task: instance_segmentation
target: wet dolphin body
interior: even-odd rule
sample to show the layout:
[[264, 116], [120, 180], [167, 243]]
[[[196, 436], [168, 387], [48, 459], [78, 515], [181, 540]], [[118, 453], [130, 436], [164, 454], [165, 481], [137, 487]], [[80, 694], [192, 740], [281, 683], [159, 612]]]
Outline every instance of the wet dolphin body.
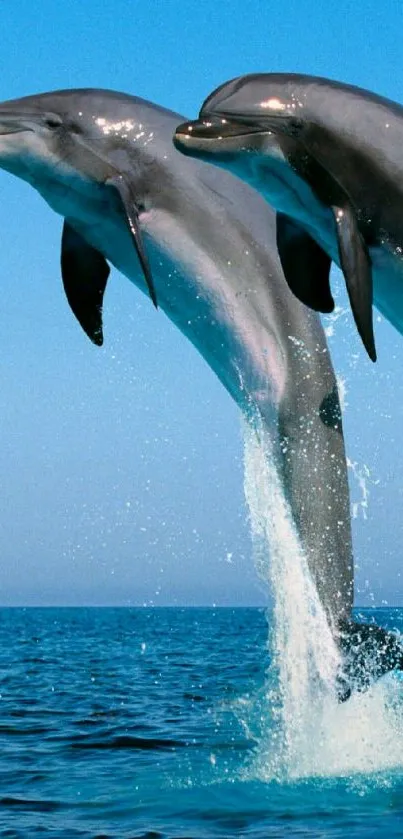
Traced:
[[[102, 301], [111, 263], [154, 300], [198, 349], [247, 416], [260, 415], [270, 439], [313, 579], [335, 635], [351, 659], [350, 637], [368, 638], [368, 628], [359, 628], [351, 621], [353, 574], [348, 489], [345, 456], [337, 387], [323, 331], [317, 315], [301, 304], [287, 287], [276, 255], [274, 214], [258, 194], [229, 174], [184, 157], [172, 145], [173, 130], [183, 117], [129, 95], [97, 90], [73, 90], [35, 96], [0, 104], [0, 166], [32, 184], [54, 210], [64, 217], [61, 261], [63, 282], [70, 306], [92, 341], [102, 344]], [[390, 653], [374, 659], [374, 676], [400, 664], [403, 652], [392, 636], [381, 634], [390, 641]], [[350, 685], [340, 690], [345, 697]]]
[[221, 86], [208, 97], [201, 108], [199, 120], [179, 126], [175, 142], [183, 150], [226, 167], [256, 187], [277, 210], [277, 242], [283, 269], [290, 287], [300, 300], [319, 311], [330, 311], [334, 305], [329, 285], [330, 264], [333, 259], [342, 269], [358, 330], [372, 360], [376, 359], [372, 320], [372, 302], [399, 331], [403, 333], [403, 107], [363, 89], [315, 77], [292, 74], [261, 74], [237, 78]]

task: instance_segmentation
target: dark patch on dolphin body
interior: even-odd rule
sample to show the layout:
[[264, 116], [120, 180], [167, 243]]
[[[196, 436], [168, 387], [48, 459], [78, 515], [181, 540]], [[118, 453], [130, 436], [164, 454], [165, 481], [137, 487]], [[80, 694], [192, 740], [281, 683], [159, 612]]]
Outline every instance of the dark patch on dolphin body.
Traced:
[[321, 420], [327, 427], [332, 428], [342, 433], [342, 417], [339, 398], [337, 388], [335, 385], [333, 389], [328, 395], [324, 397], [319, 410]]

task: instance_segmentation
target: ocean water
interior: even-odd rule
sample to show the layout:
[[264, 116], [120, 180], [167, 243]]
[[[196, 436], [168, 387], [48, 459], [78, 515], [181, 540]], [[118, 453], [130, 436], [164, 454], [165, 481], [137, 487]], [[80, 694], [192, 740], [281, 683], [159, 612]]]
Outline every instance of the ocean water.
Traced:
[[[293, 725], [283, 704], [278, 668], [269, 666], [268, 633], [276, 614], [259, 609], [152, 609], [20, 608], [0, 610], [0, 837], [84, 837], [212, 839], [238, 837], [395, 837], [403, 835], [403, 683], [389, 677], [341, 706], [312, 708], [313, 725], [290, 751], [284, 750], [281, 727]], [[365, 612], [363, 618], [403, 632], [403, 610], [385, 609]], [[294, 729], [300, 730], [301, 718], [296, 717]]]
[[[257, 417], [244, 425], [245, 497], [249, 514], [257, 572], [272, 593], [273, 609], [84, 609], [0, 609], [0, 837], [57, 837], [91, 839], [185, 839], [293, 837], [403, 837], [403, 680], [390, 674], [341, 705], [337, 700], [336, 683], [340, 657], [310, 575], [278, 474], [270, 436]], [[403, 635], [403, 610], [379, 609], [356, 615], [358, 620], [373, 621]]]

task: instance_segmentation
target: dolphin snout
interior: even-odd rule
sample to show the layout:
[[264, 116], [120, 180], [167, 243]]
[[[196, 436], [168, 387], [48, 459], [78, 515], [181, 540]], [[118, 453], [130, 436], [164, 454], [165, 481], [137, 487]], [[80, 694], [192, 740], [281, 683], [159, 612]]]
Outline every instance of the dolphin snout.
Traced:
[[212, 142], [221, 139], [218, 125], [216, 119], [214, 122], [208, 119], [200, 119], [190, 122], [183, 123], [177, 127], [173, 140], [175, 147], [184, 154], [194, 157], [201, 157], [212, 152]]
[[32, 128], [22, 116], [9, 110], [3, 110], [0, 105], [0, 135], [4, 135], [18, 133], [25, 131], [32, 130]]
[[184, 153], [188, 153], [194, 156], [197, 153], [208, 153], [212, 151], [212, 145], [223, 140], [226, 123], [225, 119], [211, 118], [204, 118], [180, 124], [176, 130], [174, 138], [174, 143], [177, 148]]
[[245, 137], [261, 133], [260, 127], [248, 126], [242, 123], [230, 120], [223, 116], [207, 116], [190, 122], [183, 123], [177, 127], [174, 137], [174, 145], [183, 153], [194, 157], [199, 156], [221, 154], [226, 155], [239, 152], [244, 146]]
[[223, 117], [206, 117], [181, 124], [176, 130], [176, 136], [183, 137], [185, 142], [191, 142], [193, 138], [198, 139], [217, 139], [221, 136], [227, 136], [231, 133], [239, 133], [239, 126], [233, 124]]
[[183, 123], [176, 128], [175, 138], [188, 144], [195, 140], [214, 140], [226, 139], [230, 137], [237, 137], [257, 131], [261, 130], [260, 126], [255, 126], [248, 123], [226, 118], [225, 116], [204, 116], [203, 118]]

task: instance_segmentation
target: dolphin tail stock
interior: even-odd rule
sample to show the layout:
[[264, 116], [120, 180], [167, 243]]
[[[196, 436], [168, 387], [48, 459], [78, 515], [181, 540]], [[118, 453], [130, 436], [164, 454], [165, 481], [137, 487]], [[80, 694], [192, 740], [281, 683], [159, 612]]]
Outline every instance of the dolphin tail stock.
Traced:
[[339, 620], [338, 629], [338, 643], [343, 659], [343, 663], [338, 674], [337, 685], [338, 698], [340, 702], [346, 701], [353, 692], [364, 692], [377, 680], [389, 672], [395, 670], [403, 670], [403, 644], [395, 633], [387, 630], [373, 623], [368, 624], [356, 622], [349, 619]]
[[[341, 662], [337, 676], [336, 687], [338, 700], [344, 703], [353, 693], [366, 691], [375, 681], [393, 670], [403, 670], [403, 640], [396, 634], [373, 623], [360, 623], [351, 618], [353, 602], [354, 581], [349, 502], [341, 413], [337, 387], [332, 376], [327, 379], [317, 370], [317, 392], [307, 400], [302, 383], [293, 390], [293, 399], [282, 404], [279, 414], [279, 429], [283, 455], [282, 472], [285, 487], [311, 576], [341, 656]], [[314, 356], [316, 364], [325, 356], [321, 353]], [[296, 385], [301, 383], [295, 375]]]

